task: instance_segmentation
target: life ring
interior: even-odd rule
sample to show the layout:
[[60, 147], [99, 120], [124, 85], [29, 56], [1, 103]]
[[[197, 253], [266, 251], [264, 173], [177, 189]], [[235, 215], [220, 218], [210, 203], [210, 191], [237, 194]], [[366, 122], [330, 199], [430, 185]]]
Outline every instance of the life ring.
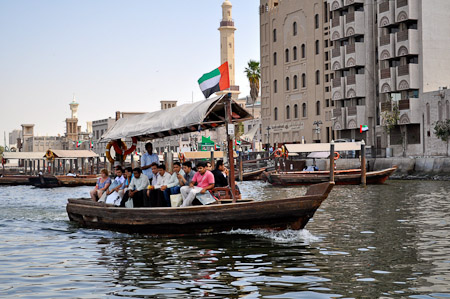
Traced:
[[[117, 154], [122, 155], [123, 152], [122, 151], [119, 146], [118, 146], [116, 141], [110, 141], [107, 145], [105, 151], [105, 155], [108, 160], [112, 165], [115, 161], [111, 156], [110, 151], [111, 147], [113, 146]], [[122, 145], [122, 149], [123, 147], [126, 152], [127, 148], [126, 144], [122, 141], [121, 140]], [[124, 154], [122, 157], [122, 162], [125, 161], [126, 156]], [[120, 149], [120, 152], [116, 150], [116, 147], [119, 151]]]
[[55, 155], [54, 154], [51, 150], [47, 150], [45, 154], [45, 156], [47, 159], [47, 160], [51, 161], [49, 160], [53, 160], [55, 159]]
[[335, 161], [339, 159], [340, 158], [340, 154], [338, 152], [334, 152], [334, 159]]
[[279, 149], [277, 149], [274, 154], [276, 158], [282, 157], [282, 151]]
[[178, 156], [180, 162], [183, 163], [185, 162], [185, 155], [183, 153], [179, 153]]
[[116, 154], [120, 155], [124, 155], [125, 156], [124, 152], [128, 151], [127, 150], [127, 146], [124, 141], [120, 140], [121, 145], [119, 147], [119, 144], [115, 141], [113, 141], [112, 146], [113, 146], [116, 153]]
[[129, 149], [125, 150], [123, 155], [126, 156], [131, 154], [135, 151], [137, 144], [137, 139], [136, 137], [132, 137], [132, 145]]
[[110, 141], [107, 145], [105, 151], [105, 155], [109, 162], [112, 164], [114, 163], [114, 159], [112, 158], [110, 153], [110, 149], [113, 144], [113, 141]]

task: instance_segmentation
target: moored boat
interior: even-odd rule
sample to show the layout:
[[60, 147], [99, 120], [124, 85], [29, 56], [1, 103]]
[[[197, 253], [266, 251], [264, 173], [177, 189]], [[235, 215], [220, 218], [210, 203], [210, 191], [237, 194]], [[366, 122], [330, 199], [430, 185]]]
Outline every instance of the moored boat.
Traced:
[[97, 175], [80, 175], [75, 177], [69, 176], [63, 176], [43, 175], [35, 177], [31, 177], [28, 179], [31, 185], [35, 187], [42, 188], [68, 187], [87, 186], [95, 186], [97, 181]]
[[260, 168], [260, 169], [249, 171], [244, 171], [243, 174], [243, 181], [259, 180], [261, 178], [261, 174], [265, 171], [266, 171], [267, 168]]
[[287, 199], [240, 201], [235, 203], [225, 200], [212, 205], [171, 208], [122, 208], [95, 202], [90, 199], [69, 199], [66, 209], [70, 220], [75, 222], [84, 227], [105, 229], [135, 233], [141, 233], [153, 235], [186, 235], [227, 231], [238, 229], [267, 229], [280, 230], [289, 228], [296, 230], [302, 229], [327, 197], [335, 184], [331, 182], [310, 186], [305, 195]]
[[1, 177], [0, 178], [0, 185], [8, 185], [12, 186], [23, 185], [30, 185], [29, 178], [33, 177], [32, 176], [26, 175], [6, 175]]
[[[279, 172], [273, 171], [271, 172], [265, 172], [261, 175], [263, 180], [277, 186], [307, 185], [319, 183], [328, 181], [330, 178], [330, 171], [310, 171], [288, 172]], [[343, 170], [335, 171], [334, 178], [336, 185], [357, 185], [361, 183], [361, 169], [351, 169], [349, 170]], [[397, 166], [394, 167], [377, 171], [367, 172], [366, 175], [366, 184], [382, 184], [397, 170]]]

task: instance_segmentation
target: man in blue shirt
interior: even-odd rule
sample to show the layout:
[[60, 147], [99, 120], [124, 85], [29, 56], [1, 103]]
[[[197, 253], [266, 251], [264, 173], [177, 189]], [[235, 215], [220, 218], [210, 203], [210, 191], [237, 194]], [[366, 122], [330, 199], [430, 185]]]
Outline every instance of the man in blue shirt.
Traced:
[[147, 152], [141, 157], [141, 167], [142, 169], [144, 174], [150, 179], [154, 178], [153, 177], [151, 166], [152, 163], [157, 163], [155, 164], [159, 165], [159, 158], [157, 154], [153, 152], [153, 147], [151, 143], [149, 142], [150, 143], [146, 143], [145, 147]]

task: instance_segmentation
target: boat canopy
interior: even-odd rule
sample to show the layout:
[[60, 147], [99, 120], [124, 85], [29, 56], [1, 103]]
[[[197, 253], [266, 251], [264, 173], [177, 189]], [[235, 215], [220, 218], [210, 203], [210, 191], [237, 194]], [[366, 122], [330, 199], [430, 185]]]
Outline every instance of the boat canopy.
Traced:
[[[83, 158], [94, 158], [99, 157], [99, 155], [92, 151], [88, 150], [58, 150], [48, 149], [47, 153], [51, 152], [54, 154], [55, 158], [64, 158], [68, 159]], [[45, 158], [45, 154], [44, 152], [44, 156]]]
[[[330, 148], [331, 143], [314, 143], [310, 144], [286, 144], [285, 146], [289, 153], [300, 153], [321, 152], [328, 152], [329, 154]], [[361, 142], [344, 142], [340, 143], [334, 143], [335, 151], [356, 151], [361, 150]]]
[[43, 159], [43, 157], [45, 154], [45, 152], [3, 152], [2, 157], [5, 159], [15, 159], [34, 160]]
[[[226, 94], [218, 97], [197, 102], [190, 104], [186, 104], [168, 109], [158, 111], [124, 118], [120, 119], [102, 136], [101, 141], [107, 141], [125, 138], [137, 137], [140, 140], [154, 139], [169, 136], [209, 129], [213, 129], [225, 124], [225, 110]], [[232, 119], [233, 123], [241, 122], [252, 118], [251, 114], [234, 101], [232, 101]]]

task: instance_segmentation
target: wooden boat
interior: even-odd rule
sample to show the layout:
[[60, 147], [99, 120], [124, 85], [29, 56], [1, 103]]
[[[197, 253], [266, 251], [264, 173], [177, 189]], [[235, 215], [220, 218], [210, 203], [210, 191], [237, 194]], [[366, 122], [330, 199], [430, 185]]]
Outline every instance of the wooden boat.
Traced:
[[[273, 185], [283, 186], [302, 185], [309, 185], [328, 181], [330, 176], [329, 171], [317, 171], [309, 172], [311, 171], [289, 172], [274, 172], [264, 172], [262, 175], [263, 180], [272, 184]], [[361, 181], [361, 169], [352, 169], [350, 170], [341, 170], [335, 172], [335, 181], [336, 185], [358, 185]], [[367, 172], [366, 175], [367, 184], [382, 184], [397, 170], [397, 166], [394, 167], [377, 171]]]
[[334, 185], [333, 181], [310, 186], [305, 195], [293, 198], [262, 201], [240, 201], [233, 203], [228, 199], [212, 205], [171, 208], [121, 208], [95, 202], [90, 199], [69, 199], [66, 209], [70, 220], [79, 224], [84, 227], [104, 229], [134, 233], [141, 233], [153, 235], [186, 235], [227, 231], [238, 229], [267, 229], [280, 230], [289, 228], [297, 230], [304, 228], [321, 204], [327, 197]]
[[2, 177], [0, 177], [0, 185], [8, 185], [12, 186], [23, 185], [30, 185], [29, 178], [33, 177], [32, 176], [26, 175], [6, 175]]
[[41, 188], [69, 187], [86, 186], [95, 186], [97, 179], [97, 175], [84, 175], [75, 177], [67, 176], [62, 176], [45, 175], [41, 176], [35, 177], [30, 177], [29, 180], [30, 184], [36, 187]]
[[261, 168], [256, 170], [250, 171], [244, 171], [243, 176], [243, 181], [259, 180], [261, 176], [261, 174], [268, 168]]

